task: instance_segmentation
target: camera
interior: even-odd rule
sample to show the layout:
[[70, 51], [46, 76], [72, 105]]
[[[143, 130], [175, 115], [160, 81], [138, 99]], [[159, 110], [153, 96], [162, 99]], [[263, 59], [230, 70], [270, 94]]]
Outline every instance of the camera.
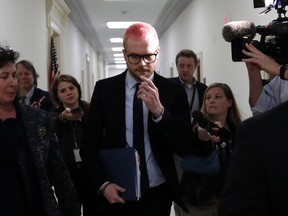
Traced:
[[[259, 14], [268, 13], [273, 8], [277, 9], [278, 18], [274, 20], [267, 25], [262, 26], [260, 25], [256, 26], [252, 23], [248, 21], [240, 21], [228, 23], [224, 26], [222, 33], [225, 40], [231, 43], [232, 61], [236, 62], [240, 61], [244, 58], [249, 58], [243, 54], [242, 51], [245, 47], [245, 43], [251, 43], [258, 49], [265, 54], [273, 59], [280, 64], [288, 64], [288, 19], [285, 14], [286, 14], [285, 8], [288, 4], [288, 0], [274, 0], [267, 6], [267, 2], [256, 0], [254, 0], [254, 8], [266, 6], [266, 9]], [[256, 34], [260, 34], [260, 41], [254, 40], [253, 39]]]

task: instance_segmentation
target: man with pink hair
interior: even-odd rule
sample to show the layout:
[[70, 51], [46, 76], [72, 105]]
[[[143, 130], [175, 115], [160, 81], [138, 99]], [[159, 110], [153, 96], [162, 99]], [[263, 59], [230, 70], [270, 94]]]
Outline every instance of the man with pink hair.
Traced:
[[[174, 153], [183, 156], [189, 152], [192, 145], [191, 126], [189, 119], [189, 107], [186, 94], [182, 86], [167, 79], [157, 74], [155, 70], [160, 52], [159, 41], [156, 30], [149, 24], [140, 22], [130, 26], [125, 32], [123, 46], [123, 51], [127, 66], [126, 70], [122, 73], [113, 77], [97, 81], [91, 101], [90, 111], [88, 115], [88, 125], [84, 140], [85, 145], [81, 151], [81, 155], [84, 163], [88, 169], [97, 197], [95, 205], [99, 215], [112, 216], [120, 215], [131, 216], [169, 216], [173, 200], [184, 209], [186, 209], [183, 201], [173, 158]], [[123, 199], [122, 195], [127, 190], [110, 180], [104, 168], [101, 164], [98, 155], [99, 149], [124, 148], [126, 147], [135, 147], [140, 156], [141, 181], [147, 183], [146, 188], [141, 184], [141, 198], [137, 201], [130, 201]], [[141, 130], [133, 122], [137, 114], [133, 109], [134, 101], [140, 101], [143, 111], [141, 115], [143, 121]], [[136, 144], [134, 132], [142, 133], [143, 152]], [[137, 98], [133, 99], [135, 94]]]

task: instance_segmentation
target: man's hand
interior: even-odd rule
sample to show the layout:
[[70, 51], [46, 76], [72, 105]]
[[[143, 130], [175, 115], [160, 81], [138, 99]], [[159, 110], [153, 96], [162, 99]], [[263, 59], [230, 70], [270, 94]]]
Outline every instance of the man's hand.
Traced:
[[112, 204], [115, 203], [125, 203], [125, 200], [119, 196], [119, 193], [123, 193], [127, 190], [121, 187], [116, 184], [112, 183], [109, 183], [104, 189], [104, 191], [102, 191], [103, 194], [108, 201], [108, 202]]
[[139, 89], [137, 93], [137, 97], [144, 101], [148, 109], [153, 115], [155, 118], [159, 118], [162, 114], [164, 108], [161, 103], [159, 97], [159, 93], [157, 88], [151, 80], [143, 76], [140, 77], [143, 81], [139, 87]]
[[[246, 43], [245, 46], [248, 50], [249, 51], [243, 50], [242, 49], [242, 53], [251, 58], [242, 59], [242, 61], [247, 63], [247, 66], [248, 71], [257, 69], [257, 66], [259, 71], [261, 69], [265, 71], [269, 74], [275, 76], [275, 75], [279, 75], [279, 71], [280, 65], [274, 60], [257, 49], [254, 45], [250, 43], [251, 44]], [[256, 66], [254, 66], [248, 63], [252, 63], [258, 65]]]

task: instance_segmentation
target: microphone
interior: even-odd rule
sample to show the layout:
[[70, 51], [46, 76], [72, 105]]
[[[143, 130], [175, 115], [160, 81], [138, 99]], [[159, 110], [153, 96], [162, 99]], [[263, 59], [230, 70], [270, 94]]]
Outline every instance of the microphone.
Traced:
[[247, 37], [251, 40], [255, 37], [256, 33], [256, 28], [254, 23], [249, 21], [235, 21], [225, 24], [222, 30], [222, 35], [225, 41], [230, 42], [236, 39], [242, 38], [243, 37]]
[[[220, 137], [220, 139], [229, 140], [233, 137], [232, 136], [231, 132], [224, 128], [225, 127], [220, 128], [218, 125], [211, 121], [206, 118], [201, 111], [194, 111], [192, 114], [193, 119], [198, 123], [198, 125], [208, 131], [211, 135], [215, 135]], [[213, 130], [213, 128], [218, 128], [218, 130]]]

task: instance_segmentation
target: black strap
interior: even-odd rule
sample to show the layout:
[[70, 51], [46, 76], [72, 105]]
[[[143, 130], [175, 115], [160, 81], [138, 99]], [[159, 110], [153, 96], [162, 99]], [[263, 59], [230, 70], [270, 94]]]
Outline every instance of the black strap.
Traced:
[[196, 84], [197, 83], [193, 84], [193, 93], [190, 106], [190, 111], [191, 113], [192, 109], [194, 101], [196, 89]]

